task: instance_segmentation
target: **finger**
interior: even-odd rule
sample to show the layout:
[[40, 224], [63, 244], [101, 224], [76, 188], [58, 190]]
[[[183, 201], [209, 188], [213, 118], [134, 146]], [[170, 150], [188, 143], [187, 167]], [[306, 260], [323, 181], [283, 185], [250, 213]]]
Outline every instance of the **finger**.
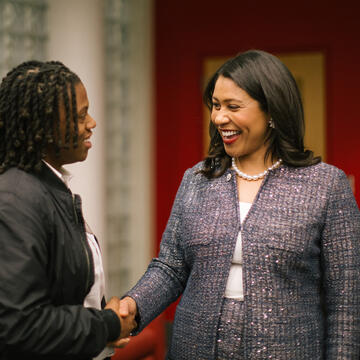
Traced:
[[129, 305], [127, 301], [126, 300], [122, 300], [120, 303], [119, 312], [122, 317], [127, 317], [129, 314]]
[[125, 338], [118, 340], [112, 344], [113, 347], [118, 348], [122, 348], [126, 346], [130, 341], [130, 337], [126, 337], [128, 338]]
[[120, 300], [116, 297], [112, 297], [108, 302], [105, 307], [107, 309], [112, 309], [118, 307], [119, 301]]

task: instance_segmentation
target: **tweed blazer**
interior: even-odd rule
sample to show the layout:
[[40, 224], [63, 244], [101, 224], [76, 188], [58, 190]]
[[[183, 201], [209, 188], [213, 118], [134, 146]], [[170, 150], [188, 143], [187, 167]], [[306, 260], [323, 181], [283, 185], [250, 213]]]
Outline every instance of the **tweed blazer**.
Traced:
[[238, 232], [242, 230], [245, 327], [243, 359], [310, 360], [322, 359], [331, 360], [360, 359], [360, 219], [359, 210], [345, 175], [341, 170], [324, 163], [307, 167], [295, 168], [284, 165], [270, 172], [265, 178], [244, 222], [240, 225], [235, 171], [228, 169], [221, 177], [209, 180], [199, 173], [202, 162], [186, 171], [175, 200], [162, 240], [158, 258], [153, 259], [146, 272], [128, 295], [135, 299], [139, 313], [139, 331], [182, 294], [181, 300], [177, 306], [168, 358], [176, 360], [216, 359], [216, 341], [218, 325], [225, 289]]

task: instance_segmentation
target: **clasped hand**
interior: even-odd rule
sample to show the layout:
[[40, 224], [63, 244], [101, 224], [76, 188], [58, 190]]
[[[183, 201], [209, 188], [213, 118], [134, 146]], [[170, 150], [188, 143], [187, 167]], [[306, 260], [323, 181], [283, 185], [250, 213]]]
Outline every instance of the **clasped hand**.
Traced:
[[110, 309], [114, 311], [118, 317], [120, 321], [121, 325], [121, 332], [119, 338], [115, 341], [108, 344], [109, 346], [118, 347], [124, 347], [130, 340], [129, 336], [131, 332], [136, 328], [137, 324], [135, 320], [135, 317], [137, 313], [137, 307], [135, 302], [131, 297], [126, 297], [121, 300], [116, 297], [112, 297], [104, 309]]

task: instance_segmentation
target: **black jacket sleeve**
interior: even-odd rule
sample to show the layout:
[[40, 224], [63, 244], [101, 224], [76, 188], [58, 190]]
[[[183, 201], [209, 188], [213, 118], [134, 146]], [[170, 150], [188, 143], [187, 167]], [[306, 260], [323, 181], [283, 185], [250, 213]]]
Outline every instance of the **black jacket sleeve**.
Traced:
[[41, 201], [27, 201], [17, 193], [0, 192], [0, 340], [0, 344], [4, 344], [7, 349], [15, 348], [17, 352], [22, 352], [43, 355], [56, 355], [90, 357], [97, 355], [105, 346], [107, 342], [116, 339], [120, 333], [120, 322], [113, 310], [98, 310], [84, 307], [80, 305], [68, 305], [54, 306], [51, 302], [47, 275], [48, 257], [46, 244], [49, 239], [51, 224]]

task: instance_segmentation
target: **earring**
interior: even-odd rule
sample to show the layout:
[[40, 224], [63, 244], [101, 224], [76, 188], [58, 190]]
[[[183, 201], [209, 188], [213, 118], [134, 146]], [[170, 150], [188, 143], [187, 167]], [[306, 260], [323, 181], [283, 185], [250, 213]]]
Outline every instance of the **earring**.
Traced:
[[269, 123], [269, 127], [274, 129], [275, 127], [275, 125], [272, 118], [270, 118]]

